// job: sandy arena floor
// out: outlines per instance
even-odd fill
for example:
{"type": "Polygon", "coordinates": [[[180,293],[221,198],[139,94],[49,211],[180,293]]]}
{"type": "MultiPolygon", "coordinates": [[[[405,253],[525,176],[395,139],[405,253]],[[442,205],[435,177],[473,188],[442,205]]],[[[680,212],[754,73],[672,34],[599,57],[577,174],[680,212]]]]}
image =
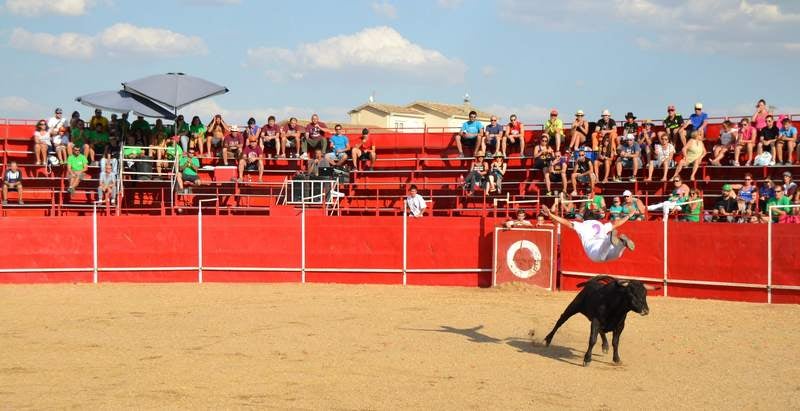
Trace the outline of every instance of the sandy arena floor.
{"type": "Polygon", "coordinates": [[[0,287],[0,409],[41,408],[238,408],[308,409],[535,409],[546,408],[625,409],[686,408],[697,409],[800,409],[800,306],[777,306],[678,299],[650,298],[650,316],[630,315],[620,348],[623,365],[615,367],[596,345],[593,365],[580,367],[588,336],[588,320],[575,316],[561,329],[548,349],[540,343],[573,294],[551,294],[513,285],[498,289],[426,287],[320,285],[169,285],[49,285],[0,287]],[[528,333],[535,330],[533,345],[528,333]]]}

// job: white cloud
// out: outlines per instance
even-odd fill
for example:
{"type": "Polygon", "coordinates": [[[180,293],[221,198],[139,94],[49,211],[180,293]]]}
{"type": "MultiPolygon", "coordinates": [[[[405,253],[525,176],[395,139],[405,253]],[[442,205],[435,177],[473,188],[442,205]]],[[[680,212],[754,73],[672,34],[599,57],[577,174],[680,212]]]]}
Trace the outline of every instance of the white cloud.
{"type": "Polygon", "coordinates": [[[54,35],[46,33],[33,33],[20,28],[15,28],[12,32],[9,41],[11,47],[59,57],[79,59],[87,59],[92,57],[95,51],[95,42],[92,37],[76,33],[63,33],[58,35],[54,35]]]}
{"type": "Polygon", "coordinates": [[[373,2],[371,5],[372,10],[378,15],[386,18],[393,19],[397,18],[397,11],[394,5],[385,1],[380,2],[373,2]]]}
{"type": "Polygon", "coordinates": [[[496,68],[494,66],[488,65],[481,68],[481,74],[485,77],[490,77],[494,76],[496,72],[496,68]]]}
{"type": "Polygon", "coordinates": [[[262,47],[247,50],[247,66],[271,70],[270,78],[303,77],[312,72],[346,72],[382,74],[390,72],[394,75],[404,75],[410,78],[444,81],[450,83],[459,83],[463,81],[466,67],[460,60],[448,58],[438,51],[425,48],[408,40],[392,28],[384,26],[365,29],[354,34],[336,36],[313,43],[300,44],[293,49],[262,47]],[[283,76],[275,76],[278,70],[282,70],[283,76]]]}
{"type": "Polygon", "coordinates": [[[463,0],[437,0],[436,2],[439,7],[449,9],[454,9],[460,6],[463,2],[463,0]]]}
{"type": "Polygon", "coordinates": [[[665,50],[696,53],[734,54],[739,56],[774,55],[797,48],[799,43],[788,41],[800,37],[797,26],[800,21],[800,13],[791,11],[792,7],[797,10],[797,3],[788,1],[732,0],[608,0],[604,1],[582,0],[564,0],[543,4],[521,0],[502,0],[499,4],[499,14],[510,21],[520,22],[550,29],[594,31],[623,27],[632,33],[631,42],[638,47],[648,50],[665,50]]]}
{"type": "Polygon", "coordinates": [[[93,0],[6,0],[4,8],[13,14],[29,17],[44,15],[53,15],[76,16],[84,14],[97,3],[93,0]]]}
{"type": "Polygon", "coordinates": [[[482,110],[498,116],[501,122],[505,122],[511,114],[516,114],[519,120],[526,124],[537,123],[541,123],[548,117],[550,110],[549,108],[528,104],[520,106],[509,106],[501,104],[493,104],[485,107],[481,107],[482,110]]]}
{"type": "Polygon", "coordinates": [[[132,54],[165,57],[204,54],[208,51],[203,40],[196,36],[189,36],[164,29],[144,27],[139,27],[125,23],[118,23],[106,29],[94,36],[76,33],[68,33],[55,34],[30,32],[24,29],[16,28],[12,31],[8,44],[13,48],[61,57],[75,59],[90,59],[100,52],[104,54],[117,56],[132,54]]]}
{"type": "Polygon", "coordinates": [[[205,54],[207,50],[204,42],[200,37],[181,34],[165,29],[133,26],[127,23],[118,23],[102,31],[98,36],[99,42],[106,50],[120,54],[130,53],[165,56],[201,54],[205,54]]]}
{"type": "Polygon", "coordinates": [[[11,117],[36,119],[41,118],[48,113],[52,111],[52,109],[49,110],[41,104],[33,102],[24,97],[14,96],[2,96],[0,99],[0,117],[10,118],[11,117]]]}

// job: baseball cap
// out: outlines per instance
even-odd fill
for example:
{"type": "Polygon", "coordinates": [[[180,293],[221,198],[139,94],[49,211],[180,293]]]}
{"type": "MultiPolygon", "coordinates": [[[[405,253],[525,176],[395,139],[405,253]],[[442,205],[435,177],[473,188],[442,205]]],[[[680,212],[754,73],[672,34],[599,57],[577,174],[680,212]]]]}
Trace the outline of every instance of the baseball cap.
{"type": "Polygon", "coordinates": [[[59,113],[59,114],[63,112],[61,108],[56,108],[55,111],[55,113],[59,113]]]}
{"type": "Polygon", "coordinates": [[[240,130],[238,126],[239,125],[232,125],[230,129],[231,132],[239,132],[240,130]]]}
{"type": "Polygon", "coordinates": [[[698,103],[695,104],[695,109],[703,109],[703,104],[698,102],[698,103]]]}
{"type": "Polygon", "coordinates": [[[784,171],[782,175],[785,177],[790,177],[792,176],[791,172],[787,171],[784,171]]]}
{"type": "Polygon", "coordinates": [[[728,191],[732,190],[732,185],[730,184],[725,184],[722,186],[722,190],[724,191],[728,191]]]}
{"type": "Polygon", "coordinates": [[[552,109],[550,113],[551,116],[555,115],[556,117],[558,114],[558,113],[557,109],[552,109]]]}
{"type": "Polygon", "coordinates": [[[632,192],[630,190],[626,190],[623,192],[623,196],[625,197],[632,196],[632,192]]]}
{"type": "Polygon", "coordinates": [[[609,110],[606,109],[602,111],[602,116],[610,116],[610,114],[609,110]]]}
{"type": "Polygon", "coordinates": [[[673,105],[669,105],[667,109],[668,111],[672,110],[673,111],[675,110],[675,106],[673,105]]]}
{"type": "Polygon", "coordinates": [[[626,135],[626,140],[635,140],[635,136],[631,133],[630,133],[626,135]]]}

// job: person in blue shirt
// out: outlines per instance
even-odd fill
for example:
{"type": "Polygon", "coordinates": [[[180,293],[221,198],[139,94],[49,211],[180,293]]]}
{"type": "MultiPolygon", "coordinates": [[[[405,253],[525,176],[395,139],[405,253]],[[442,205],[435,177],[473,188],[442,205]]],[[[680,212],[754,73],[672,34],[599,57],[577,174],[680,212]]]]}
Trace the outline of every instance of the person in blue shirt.
{"type": "MultiPolygon", "coordinates": [[[[782,126],[779,131],[779,137],[778,135],[776,158],[777,164],[783,162],[784,165],[792,165],[792,155],[795,149],[797,142],[797,128],[793,126],[790,118],[787,117],[782,119],[782,126]],[[783,158],[783,148],[786,147],[786,159],[783,158]]],[[[800,157],[800,153],[798,153],[798,157],[800,157]]]]}
{"type": "Polygon", "coordinates": [[[683,146],[685,146],[687,142],[686,137],[694,131],[700,131],[705,136],[706,129],[708,124],[708,114],[703,111],[703,104],[698,102],[694,107],[694,113],[690,115],[689,120],[681,128],[680,136],[683,146]]]}
{"type": "Polygon", "coordinates": [[[344,165],[349,157],[348,153],[350,149],[349,140],[346,135],[341,134],[342,128],[341,124],[337,124],[334,129],[334,133],[330,138],[330,147],[331,151],[327,156],[330,162],[336,166],[340,166],[344,165]]]}
{"type": "Polygon", "coordinates": [[[504,131],[504,127],[498,123],[498,118],[495,116],[491,116],[490,120],[490,124],[485,127],[483,136],[479,137],[480,141],[480,150],[487,153],[487,146],[493,147],[495,149],[491,151],[496,153],[500,139],[502,138],[504,131]]]}
{"type": "Polygon", "coordinates": [[[484,134],[483,126],[481,122],[477,120],[477,111],[469,111],[469,120],[463,123],[461,130],[455,137],[457,149],[459,153],[459,157],[464,157],[463,149],[463,145],[469,145],[475,147],[478,142],[478,138],[484,134]]]}

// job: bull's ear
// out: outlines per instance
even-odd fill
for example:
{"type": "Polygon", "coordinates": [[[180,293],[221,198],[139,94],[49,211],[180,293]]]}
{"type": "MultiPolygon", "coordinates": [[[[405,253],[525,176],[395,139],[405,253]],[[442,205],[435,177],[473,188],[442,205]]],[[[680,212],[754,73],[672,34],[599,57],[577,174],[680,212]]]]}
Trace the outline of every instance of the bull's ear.
{"type": "Polygon", "coordinates": [[[622,287],[627,287],[630,283],[630,281],[628,280],[617,280],[617,284],[622,287]]]}

